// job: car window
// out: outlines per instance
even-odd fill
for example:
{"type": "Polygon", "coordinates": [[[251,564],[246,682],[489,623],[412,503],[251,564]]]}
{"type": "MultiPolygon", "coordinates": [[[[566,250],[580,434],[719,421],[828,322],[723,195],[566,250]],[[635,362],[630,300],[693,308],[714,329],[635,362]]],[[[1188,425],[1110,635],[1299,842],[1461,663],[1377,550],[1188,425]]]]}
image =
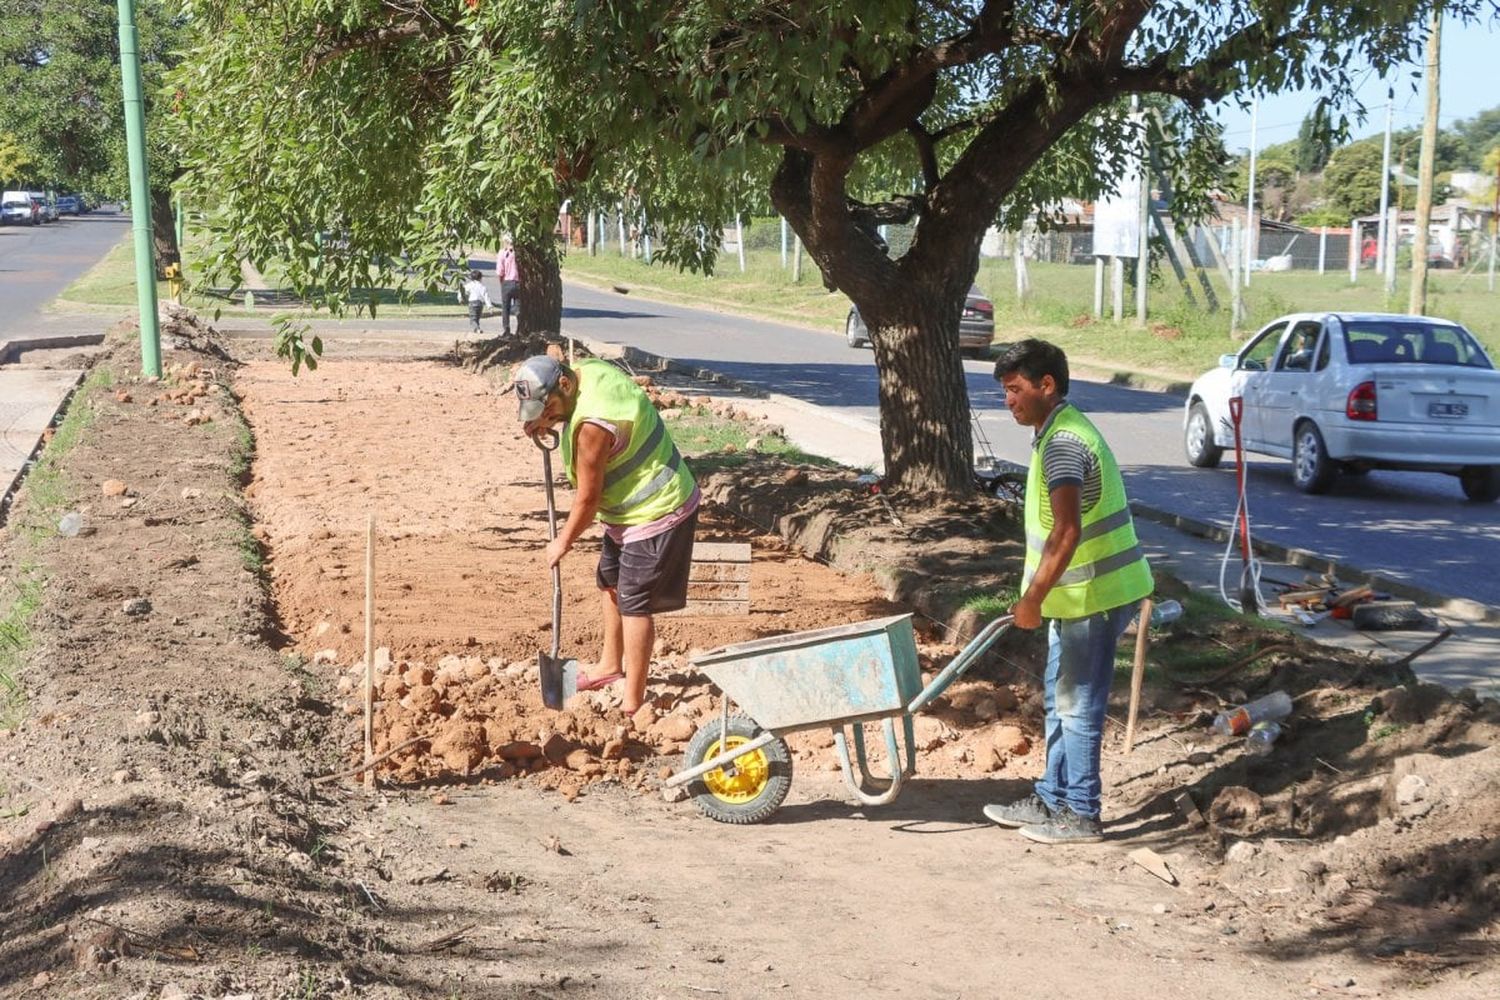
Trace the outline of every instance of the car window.
{"type": "Polygon", "coordinates": [[[1306,373],[1312,371],[1316,350],[1322,330],[1322,323],[1318,321],[1298,321],[1284,340],[1276,361],[1275,370],[1282,372],[1299,372],[1306,373]]]}
{"type": "Polygon", "coordinates": [[[1344,327],[1348,362],[1352,364],[1447,364],[1489,369],[1493,366],[1472,336],[1462,326],[1419,321],[1373,320],[1346,322],[1344,327]]]}
{"type": "Polygon", "coordinates": [[[1277,321],[1262,330],[1240,353],[1237,367],[1242,370],[1266,371],[1280,341],[1280,335],[1286,325],[1285,321],[1277,321]]]}

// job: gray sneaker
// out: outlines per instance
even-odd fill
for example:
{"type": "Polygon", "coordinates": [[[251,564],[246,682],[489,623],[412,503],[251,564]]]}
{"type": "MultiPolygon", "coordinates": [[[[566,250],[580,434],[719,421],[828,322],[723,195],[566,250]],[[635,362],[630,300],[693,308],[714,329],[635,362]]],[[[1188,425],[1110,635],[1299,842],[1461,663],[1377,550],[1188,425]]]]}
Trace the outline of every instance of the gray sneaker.
{"type": "Polygon", "coordinates": [[[1035,792],[1024,798],[1010,803],[986,805],[983,810],[984,816],[1001,827],[1016,828],[1045,823],[1053,817],[1051,811],[1035,792]]]}
{"type": "Polygon", "coordinates": [[[1100,819],[1081,817],[1064,805],[1046,821],[1024,826],[1019,831],[1022,836],[1032,841],[1044,844],[1091,843],[1104,840],[1100,819]]]}

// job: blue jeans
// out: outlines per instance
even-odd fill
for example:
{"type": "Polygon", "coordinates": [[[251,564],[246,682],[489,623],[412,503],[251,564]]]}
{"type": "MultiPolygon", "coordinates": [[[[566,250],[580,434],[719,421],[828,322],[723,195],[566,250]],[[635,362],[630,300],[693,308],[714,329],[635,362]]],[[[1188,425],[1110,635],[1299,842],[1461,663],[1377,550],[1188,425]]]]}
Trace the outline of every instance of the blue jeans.
{"type": "Polygon", "coordinates": [[[1046,765],[1043,777],[1036,783],[1035,791],[1049,809],[1056,811],[1064,804],[1082,818],[1100,817],[1100,764],[1101,744],[1118,640],[1138,609],[1134,603],[1081,619],[1048,622],[1048,660],[1045,678],[1045,711],[1046,765]]]}

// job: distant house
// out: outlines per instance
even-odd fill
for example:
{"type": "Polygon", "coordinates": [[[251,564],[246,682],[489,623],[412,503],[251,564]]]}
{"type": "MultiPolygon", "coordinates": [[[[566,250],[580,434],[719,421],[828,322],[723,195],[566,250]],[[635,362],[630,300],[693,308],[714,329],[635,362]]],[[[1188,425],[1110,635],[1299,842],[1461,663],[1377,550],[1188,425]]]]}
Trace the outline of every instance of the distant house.
{"type": "MultiPolygon", "coordinates": [[[[1435,253],[1431,255],[1449,264],[1462,266],[1475,238],[1489,231],[1494,214],[1493,209],[1475,206],[1464,200],[1456,200],[1432,208],[1429,241],[1435,253]]],[[[1416,211],[1411,209],[1404,209],[1397,212],[1397,232],[1401,246],[1410,243],[1416,236],[1416,211]]],[[[1366,231],[1373,232],[1379,227],[1380,217],[1377,213],[1354,220],[1366,231]]]]}

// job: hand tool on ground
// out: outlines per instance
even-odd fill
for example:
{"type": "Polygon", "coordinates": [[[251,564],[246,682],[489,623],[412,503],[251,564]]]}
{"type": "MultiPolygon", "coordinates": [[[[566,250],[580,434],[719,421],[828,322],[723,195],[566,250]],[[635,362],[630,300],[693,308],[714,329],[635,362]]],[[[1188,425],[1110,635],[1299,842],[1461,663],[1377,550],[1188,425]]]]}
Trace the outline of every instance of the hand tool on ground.
{"type": "MultiPolygon", "coordinates": [[[[543,702],[548,709],[559,710],[576,691],[579,668],[576,659],[560,657],[560,637],[562,596],[560,567],[555,565],[551,568],[552,594],[552,624],[551,653],[538,652],[539,676],[543,702]]],[[[533,440],[542,453],[549,540],[555,540],[558,534],[551,455],[558,445],[558,437],[554,431],[547,431],[534,436],[533,440]]]]}
{"type": "Polygon", "coordinates": [[[1237,491],[1238,498],[1235,516],[1235,528],[1232,532],[1221,564],[1220,577],[1220,592],[1229,606],[1245,614],[1257,615],[1263,603],[1259,596],[1260,564],[1253,554],[1249,523],[1247,489],[1247,475],[1241,429],[1243,413],[1243,396],[1233,396],[1228,400],[1235,440],[1237,491]],[[1242,566],[1237,601],[1231,600],[1224,589],[1224,574],[1237,534],[1240,545],[1242,566]]]}

